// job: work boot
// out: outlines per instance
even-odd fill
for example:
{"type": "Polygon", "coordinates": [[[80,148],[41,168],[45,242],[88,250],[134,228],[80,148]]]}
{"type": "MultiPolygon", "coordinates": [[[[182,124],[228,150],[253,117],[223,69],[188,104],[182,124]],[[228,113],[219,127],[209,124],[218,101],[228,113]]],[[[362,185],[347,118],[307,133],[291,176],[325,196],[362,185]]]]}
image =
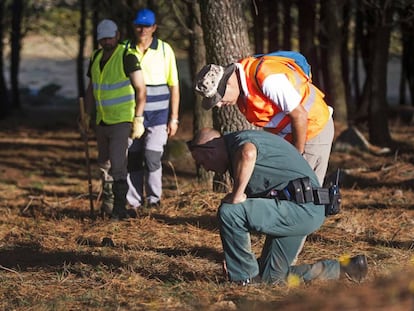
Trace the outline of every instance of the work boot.
{"type": "Polygon", "coordinates": [[[341,276],[345,276],[350,280],[359,283],[366,277],[368,270],[368,268],[367,259],[365,255],[358,255],[356,256],[351,258],[347,260],[344,260],[340,261],[340,272],[341,276]]]}
{"type": "Polygon", "coordinates": [[[105,214],[109,216],[112,214],[114,200],[113,189],[112,191],[113,185],[113,180],[112,176],[108,174],[107,170],[101,168],[102,176],[102,201],[100,209],[101,211],[101,215],[103,218],[105,214]]]}
{"type": "Polygon", "coordinates": [[[113,188],[113,181],[103,181],[102,190],[102,195],[101,212],[102,216],[106,215],[110,216],[112,213],[114,202],[114,196],[112,188],[113,188]]]}
{"type": "Polygon", "coordinates": [[[112,219],[117,220],[121,220],[129,218],[126,207],[127,203],[126,195],[128,190],[128,185],[126,181],[127,180],[117,180],[113,182],[114,203],[111,218],[112,219]]]}

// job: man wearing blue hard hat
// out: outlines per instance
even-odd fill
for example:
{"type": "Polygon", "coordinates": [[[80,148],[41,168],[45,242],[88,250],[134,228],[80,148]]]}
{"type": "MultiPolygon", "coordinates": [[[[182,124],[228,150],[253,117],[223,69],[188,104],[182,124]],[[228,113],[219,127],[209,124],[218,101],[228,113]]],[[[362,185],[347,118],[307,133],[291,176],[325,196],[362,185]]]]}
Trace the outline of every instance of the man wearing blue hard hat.
{"type": "Polygon", "coordinates": [[[155,16],[154,12],[149,9],[142,9],[138,11],[136,17],[134,21],[134,24],[137,25],[152,26],[156,24],[155,21],[155,16]]]}
{"type": "Polygon", "coordinates": [[[129,188],[127,197],[129,204],[136,209],[145,204],[149,207],[157,208],[161,205],[162,185],[162,171],[161,158],[168,138],[176,134],[179,122],[178,118],[180,97],[177,65],[174,51],[169,44],[157,38],[154,34],[157,28],[155,13],[149,9],[145,8],[138,11],[133,22],[136,38],[131,43],[131,48],[135,50],[141,66],[146,86],[146,102],[142,119],[145,129],[145,133],[140,139],[135,139],[129,149],[129,158],[128,162],[129,170],[128,180],[129,188]]]}

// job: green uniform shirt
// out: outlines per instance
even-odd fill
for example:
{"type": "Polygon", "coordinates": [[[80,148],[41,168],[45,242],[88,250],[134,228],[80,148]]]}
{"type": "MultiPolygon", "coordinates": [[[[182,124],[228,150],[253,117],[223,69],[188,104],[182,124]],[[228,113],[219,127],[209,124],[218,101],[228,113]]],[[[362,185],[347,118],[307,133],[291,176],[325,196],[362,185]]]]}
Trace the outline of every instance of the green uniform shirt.
{"type": "MultiPolygon", "coordinates": [[[[233,159],[236,152],[242,145],[249,142],[255,145],[257,149],[257,158],[253,173],[246,188],[246,195],[249,197],[259,197],[266,193],[272,189],[280,190],[287,186],[288,182],[295,179],[303,177],[310,177],[312,186],[320,187],[318,180],[314,172],[306,161],[296,148],[279,136],[264,131],[252,130],[235,132],[224,135],[225,142],[229,153],[230,163],[233,163],[233,159]]],[[[232,176],[232,169],[230,169],[230,175],[232,176]]]]}

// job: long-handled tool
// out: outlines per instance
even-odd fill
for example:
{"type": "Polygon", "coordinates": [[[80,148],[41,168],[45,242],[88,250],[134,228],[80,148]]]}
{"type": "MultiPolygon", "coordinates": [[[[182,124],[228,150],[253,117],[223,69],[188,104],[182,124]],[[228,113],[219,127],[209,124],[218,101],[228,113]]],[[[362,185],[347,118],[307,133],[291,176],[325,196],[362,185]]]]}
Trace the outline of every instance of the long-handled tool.
{"type": "Polygon", "coordinates": [[[88,130],[86,122],[86,116],[83,97],[79,97],[80,113],[80,121],[84,130],[84,133],[82,133],[82,137],[84,142],[85,156],[87,169],[88,183],[89,196],[90,208],[90,216],[93,220],[95,218],[94,211],[93,195],[92,186],[91,168],[90,165],[89,147],[88,140],[88,130]]]}

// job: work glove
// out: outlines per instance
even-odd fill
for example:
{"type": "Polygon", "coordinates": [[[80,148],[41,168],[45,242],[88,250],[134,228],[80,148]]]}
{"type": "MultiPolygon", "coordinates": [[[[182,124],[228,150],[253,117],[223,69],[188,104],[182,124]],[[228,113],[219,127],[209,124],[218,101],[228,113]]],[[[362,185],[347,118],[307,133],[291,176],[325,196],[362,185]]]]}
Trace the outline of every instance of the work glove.
{"type": "Polygon", "coordinates": [[[144,124],[144,117],[142,116],[136,116],[134,119],[132,126],[131,137],[133,139],[138,139],[143,135],[145,131],[144,124]]]}

